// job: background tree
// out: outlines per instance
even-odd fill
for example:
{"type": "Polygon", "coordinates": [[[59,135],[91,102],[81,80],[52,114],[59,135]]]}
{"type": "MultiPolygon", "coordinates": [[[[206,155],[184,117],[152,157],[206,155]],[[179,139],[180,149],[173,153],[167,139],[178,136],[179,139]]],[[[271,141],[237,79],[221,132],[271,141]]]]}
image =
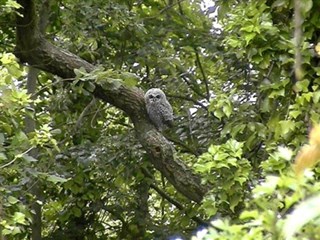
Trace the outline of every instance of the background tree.
{"type": "MultiPolygon", "coordinates": [[[[312,124],[319,122],[318,55],[318,3],[308,0],[295,7],[290,1],[215,1],[214,7],[207,7],[199,1],[104,1],[100,0],[80,1],[6,1],[1,7],[1,46],[0,115],[1,237],[11,239],[109,239],[163,239],[177,232],[189,238],[195,228],[215,216],[214,228],[209,228],[208,239],[229,239],[233,238],[264,239],[291,236],[317,238],[319,230],[315,220],[320,214],[311,206],[320,197],[297,204],[319,190],[317,168],[310,174],[298,179],[291,168],[291,159],[305,141],[308,130],[312,124]],[[143,90],[158,86],[165,91],[177,117],[174,128],[161,135],[148,120],[143,99],[143,90]],[[37,73],[37,84],[34,94],[27,94],[27,73],[31,71],[26,65],[42,70],[37,73]],[[300,208],[311,213],[299,222],[294,220],[300,208]],[[45,35],[39,30],[42,16],[49,17],[45,35]],[[35,123],[34,129],[27,131],[23,120],[27,117],[35,123]],[[212,12],[217,14],[221,28],[214,28],[212,12]],[[300,54],[300,70],[294,74],[294,64],[300,54]],[[42,207],[35,212],[30,207],[35,204],[42,207]],[[288,223],[297,227],[292,231],[286,229],[288,223]],[[301,19],[293,20],[299,11],[301,19]],[[297,35],[293,42],[294,31],[297,35]]],[[[310,139],[310,146],[317,148],[316,140],[310,139]]],[[[308,155],[307,160],[317,161],[308,155]]]]}

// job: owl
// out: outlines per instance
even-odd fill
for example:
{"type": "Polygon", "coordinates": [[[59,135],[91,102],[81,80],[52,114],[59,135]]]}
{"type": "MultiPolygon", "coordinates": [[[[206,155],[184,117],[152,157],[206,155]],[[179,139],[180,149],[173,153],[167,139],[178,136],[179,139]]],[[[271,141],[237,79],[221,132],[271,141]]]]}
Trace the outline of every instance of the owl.
{"type": "Polygon", "coordinates": [[[169,102],[167,101],[166,96],[162,90],[158,88],[152,88],[147,91],[145,95],[145,99],[146,107],[149,117],[151,121],[156,127],[159,131],[161,131],[173,125],[173,111],[171,106],[169,102]]]}

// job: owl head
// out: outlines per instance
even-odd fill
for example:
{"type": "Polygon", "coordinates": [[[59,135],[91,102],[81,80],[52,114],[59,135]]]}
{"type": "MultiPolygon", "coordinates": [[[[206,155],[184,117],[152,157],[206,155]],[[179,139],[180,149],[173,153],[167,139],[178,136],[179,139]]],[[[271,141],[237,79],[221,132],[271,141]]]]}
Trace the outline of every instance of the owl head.
{"type": "Polygon", "coordinates": [[[152,88],[148,90],[145,95],[145,101],[148,103],[154,103],[164,101],[162,100],[166,99],[166,97],[164,93],[161,89],[157,88],[152,88]]]}

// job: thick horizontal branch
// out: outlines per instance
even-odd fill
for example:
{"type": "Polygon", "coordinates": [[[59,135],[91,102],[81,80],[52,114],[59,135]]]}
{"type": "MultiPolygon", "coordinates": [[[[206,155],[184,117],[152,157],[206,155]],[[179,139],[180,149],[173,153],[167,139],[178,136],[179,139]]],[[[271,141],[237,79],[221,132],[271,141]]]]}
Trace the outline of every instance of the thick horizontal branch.
{"type": "MultiPolygon", "coordinates": [[[[191,200],[196,202],[200,202],[207,191],[207,187],[202,186],[200,176],[196,175],[181,161],[174,158],[174,150],[172,145],[154,127],[150,122],[145,107],[143,91],[137,88],[130,88],[123,86],[116,89],[102,87],[94,82],[95,88],[93,94],[104,101],[124,111],[131,119],[135,127],[137,137],[150,157],[151,161],[155,168],[159,170],[178,191],[191,200]]],[[[20,12],[23,17],[17,16],[17,21],[16,46],[15,53],[21,62],[25,62],[32,66],[59,76],[63,78],[71,78],[75,77],[74,69],[84,68],[88,72],[94,70],[95,66],[78,57],[78,56],[55,46],[46,40],[40,33],[37,27],[37,17],[34,1],[30,0],[17,0],[22,7],[20,12]]]]}

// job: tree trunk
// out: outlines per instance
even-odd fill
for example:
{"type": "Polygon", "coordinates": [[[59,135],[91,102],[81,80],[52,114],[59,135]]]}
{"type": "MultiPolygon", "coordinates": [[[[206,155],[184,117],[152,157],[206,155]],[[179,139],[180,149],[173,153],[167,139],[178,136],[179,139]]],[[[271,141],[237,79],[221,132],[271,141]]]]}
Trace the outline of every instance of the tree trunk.
{"type": "MultiPolygon", "coordinates": [[[[31,194],[36,198],[32,200],[31,207],[33,211],[31,228],[32,230],[32,240],[42,240],[42,212],[41,205],[37,202],[42,200],[42,196],[40,183],[36,177],[33,180],[32,186],[30,190],[31,194]]],[[[27,92],[31,95],[31,99],[35,100],[34,99],[34,95],[36,91],[37,83],[37,79],[39,72],[39,70],[33,67],[29,67],[29,70],[27,78],[27,92]]],[[[40,17],[39,28],[41,32],[44,32],[48,22],[50,8],[51,0],[48,0],[43,2],[41,10],[40,17]]],[[[31,116],[26,115],[25,120],[25,131],[27,134],[35,131],[36,127],[36,123],[34,117],[29,117],[31,116]]],[[[36,159],[38,158],[38,149],[32,149],[29,153],[29,155],[36,159]]],[[[32,103],[30,108],[34,109],[34,105],[32,103]]]]}

